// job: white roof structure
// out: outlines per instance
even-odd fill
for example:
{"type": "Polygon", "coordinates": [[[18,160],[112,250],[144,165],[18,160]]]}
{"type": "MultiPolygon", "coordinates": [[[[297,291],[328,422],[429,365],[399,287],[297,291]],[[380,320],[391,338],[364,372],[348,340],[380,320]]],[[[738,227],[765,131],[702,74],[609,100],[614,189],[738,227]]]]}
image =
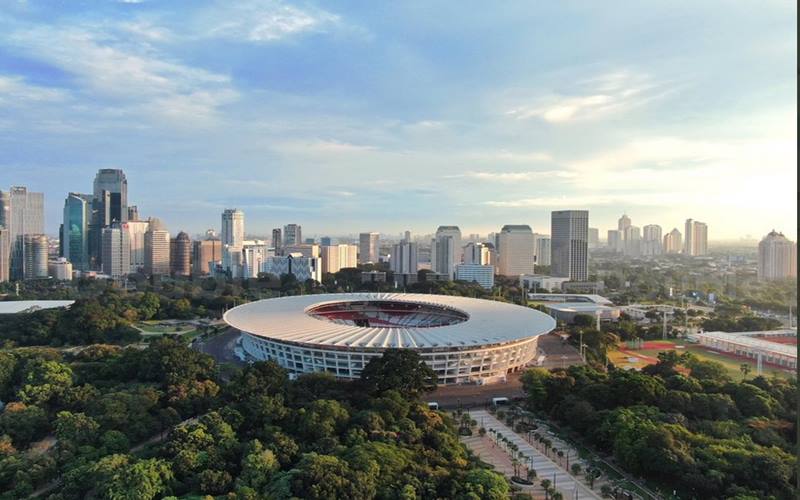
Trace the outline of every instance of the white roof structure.
{"type": "Polygon", "coordinates": [[[555,319],[537,310],[507,303],[463,297],[422,294],[384,293],[349,293],[296,296],[262,300],[235,307],[225,314],[224,319],[229,325],[250,334],[286,342],[347,348],[454,348],[501,344],[548,333],[556,327],[555,319]],[[441,326],[400,325],[384,326],[360,326],[309,314],[310,310],[328,305],[365,302],[402,303],[422,306],[420,314],[426,314],[424,307],[428,306],[459,318],[455,322],[441,326]]]}
{"type": "Polygon", "coordinates": [[[612,301],[602,296],[595,294],[570,294],[548,293],[528,293],[529,300],[548,303],[549,302],[558,303],[563,302],[576,303],[580,302],[587,303],[591,303],[605,305],[613,305],[612,301]]]}
{"type": "Polygon", "coordinates": [[[731,333],[729,332],[706,332],[693,335],[699,339],[704,338],[713,342],[716,341],[734,344],[752,349],[758,349],[763,351],[777,353],[789,357],[797,358],[797,345],[783,344],[766,340],[762,337],[777,336],[789,336],[792,332],[788,330],[780,330],[778,331],[742,332],[731,333]]]}
{"type": "Polygon", "coordinates": [[[31,312],[44,309],[67,307],[71,306],[76,301],[70,300],[25,300],[21,301],[0,301],[0,314],[11,314],[31,312]]]}

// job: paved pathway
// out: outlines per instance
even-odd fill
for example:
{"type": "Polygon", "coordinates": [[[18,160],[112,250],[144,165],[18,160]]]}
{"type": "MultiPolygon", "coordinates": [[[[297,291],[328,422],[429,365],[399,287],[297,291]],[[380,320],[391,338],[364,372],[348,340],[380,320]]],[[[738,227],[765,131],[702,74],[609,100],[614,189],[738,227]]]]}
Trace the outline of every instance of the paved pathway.
{"type": "Polygon", "coordinates": [[[565,500],[577,499],[582,500],[596,500],[602,497],[591,490],[579,480],[577,480],[566,471],[531,445],[521,436],[513,432],[506,424],[502,423],[486,410],[475,410],[470,412],[471,417],[476,420],[488,430],[493,429],[509,439],[526,455],[533,458],[533,468],[537,473],[537,482],[545,478],[553,481],[555,476],[555,487],[563,496],[565,500]]]}

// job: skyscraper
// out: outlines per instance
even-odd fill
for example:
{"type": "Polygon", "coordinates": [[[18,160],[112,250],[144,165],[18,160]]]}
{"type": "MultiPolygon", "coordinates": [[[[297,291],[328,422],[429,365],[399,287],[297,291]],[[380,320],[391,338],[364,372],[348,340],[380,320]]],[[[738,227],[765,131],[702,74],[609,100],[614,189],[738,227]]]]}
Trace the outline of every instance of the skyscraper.
{"type": "Polygon", "coordinates": [[[393,245],[390,261],[390,269],[397,274],[416,274],[418,270],[418,255],[417,244],[404,240],[401,242],[393,245]]]}
{"type": "Polygon", "coordinates": [[[624,242],[622,232],[618,230],[607,230],[607,248],[615,252],[621,252],[624,248],[624,242]]]}
{"type": "Polygon", "coordinates": [[[170,271],[170,235],[159,219],[155,218],[149,218],[149,226],[144,238],[145,246],[145,263],[144,270],[146,275],[168,275],[170,271]]]}
{"type": "Polygon", "coordinates": [[[461,262],[462,255],[461,238],[461,233],[458,226],[439,226],[432,242],[431,257],[432,270],[437,273],[447,275],[450,279],[454,279],[455,275],[455,266],[461,262]]]}
{"type": "Polygon", "coordinates": [[[61,242],[62,256],[70,262],[75,270],[86,271],[90,269],[89,250],[89,231],[91,211],[91,195],[75,193],[69,193],[65,201],[63,212],[63,221],[60,238],[61,242]]]}
{"type": "Polygon", "coordinates": [[[320,250],[322,270],[323,273],[335,273],[344,268],[355,268],[357,264],[358,245],[349,244],[339,244],[335,245],[322,246],[320,250]]]}
{"type": "Polygon", "coordinates": [[[108,225],[113,222],[125,222],[128,217],[127,192],[128,185],[126,177],[123,171],[119,169],[100,169],[96,175],[93,187],[93,198],[107,205],[106,212],[109,220],[102,225],[108,225]],[[104,192],[108,193],[106,202],[104,192]]]}
{"type": "Polygon", "coordinates": [[[181,231],[171,242],[170,256],[171,262],[171,271],[174,276],[189,276],[191,273],[191,266],[192,244],[191,240],[187,233],[181,231]]]}
{"type": "Polygon", "coordinates": [[[277,255],[280,251],[282,245],[281,228],[274,228],[272,231],[272,245],[277,255]]]}
{"type": "Polygon", "coordinates": [[[797,247],[796,243],[788,239],[781,233],[772,230],[759,242],[758,249],[758,279],[763,281],[772,280],[779,280],[789,278],[797,277],[797,247]]]}
{"type": "Polygon", "coordinates": [[[527,225],[504,225],[498,236],[499,248],[498,247],[499,259],[499,274],[505,276],[518,276],[524,274],[533,274],[535,258],[534,255],[534,236],[531,228],[527,225]]]}
{"type": "Polygon", "coordinates": [[[540,266],[551,266],[551,240],[549,235],[534,233],[534,241],[535,263],[540,266]]]}
{"type": "MultiPolygon", "coordinates": [[[[24,235],[41,235],[44,231],[44,193],[29,192],[26,187],[15,186],[7,192],[0,191],[0,225],[9,231],[10,279],[23,279],[27,276],[35,275],[36,271],[26,269],[26,265],[34,261],[25,255],[25,251],[32,246],[25,246],[24,235]]],[[[44,269],[45,277],[47,264],[45,258],[44,269]]]]}
{"type": "Polygon", "coordinates": [[[588,226],[589,212],[585,210],[563,210],[551,212],[551,275],[558,277],[569,277],[571,281],[588,281],[588,226]]]}
{"type": "Polygon", "coordinates": [[[130,267],[128,273],[132,273],[143,272],[145,265],[145,235],[149,228],[149,221],[135,220],[129,220],[121,224],[122,229],[128,233],[128,240],[130,251],[130,256],[129,261],[130,267]]]}
{"type": "Polygon", "coordinates": [[[243,244],[245,232],[244,225],[244,212],[238,209],[227,209],[222,213],[221,220],[221,229],[220,236],[223,246],[227,245],[240,248],[243,244]]]}
{"type": "Polygon", "coordinates": [[[0,283],[9,281],[10,277],[10,234],[8,229],[1,225],[0,226],[0,283]]]}
{"type": "Polygon", "coordinates": [[[629,225],[623,230],[624,249],[624,253],[626,256],[637,257],[641,255],[641,245],[642,241],[640,228],[637,226],[629,225]]]}
{"type": "Polygon", "coordinates": [[[44,278],[48,277],[48,238],[42,234],[23,234],[22,241],[24,262],[22,267],[24,273],[22,278],[26,280],[44,278]]]}
{"type": "Polygon", "coordinates": [[[673,228],[671,231],[664,236],[663,243],[664,252],[668,254],[676,254],[680,253],[683,247],[682,242],[682,237],[681,233],[677,228],[673,228]]]}
{"type": "Polygon", "coordinates": [[[192,271],[195,276],[199,276],[209,274],[213,269],[213,263],[221,263],[222,257],[222,249],[221,240],[214,238],[207,238],[204,240],[198,240],[193,242],[193,253],[192,258],[193,266],[192,271]]]}
{"type": "Polygon", "coordinates": [[[284,226],[282,246],[302,244],[302,233],[301,226],[297,224],[289,224],[284,226]]]}
{"type": "Polygon", "coordinates": [[[630,217],[625,214],[623,214],[618,220],[618,230],[624,233],[624,232],[627,228],[631,226],[631,221],[630,217]]]}
{"type": "Polygon", "coordinates": [[[487,265],[492,264],[490,261],[490,248],[483,243],[471,242],[463,247],[463,263],[466,264],[487,265]]]}
{"type": "Polygon", "coordinates": [[[654,256],[663,254],[662,234],[662,230],[661,226],[653,224],[643,226],[642,254],[648,256],[654,256]]]}
{"type": "Polygon", "coordinates": [[[122,227],[121,223],[115,222],[111,226],[103,228],[102,233],[102,269],[103,273],[110,276],[114,279],[118,279],[126,275],[130,272],[130,258],[131,254],[130,250],[129,233],[122,227]]]}
{"type": "Polygon", "coordinates": [[[695,221],[691,219],[687,219],[685,223],[684,242],[684,254],[692,256],[702,256],[707,254],[707,245],[708,229],[706,224],[701,222],[695,221]]]}
{"type": "Polygon", "coordinates": [[[599,228],[589,228],[588,233],[588,242],[589,248],[597,248],[599,245],[599,228]]]}
{"type": "Polygon", "coordinates": [[[379,244],[379,233],[375,232],[371,232],[369,233],[360,233],[359,238],[359,255],[358,259],[360,264],[376,263],[378,262],[379,244]]]}

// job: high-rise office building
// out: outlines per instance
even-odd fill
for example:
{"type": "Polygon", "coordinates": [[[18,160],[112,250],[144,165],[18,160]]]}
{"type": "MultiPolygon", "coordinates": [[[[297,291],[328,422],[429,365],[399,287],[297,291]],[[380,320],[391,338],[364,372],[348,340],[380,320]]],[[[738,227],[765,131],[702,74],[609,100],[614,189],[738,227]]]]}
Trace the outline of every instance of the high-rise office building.
{"type": "Polygon", "coordinates": [[[258,241],[246,241],[242,249],[242,266],[241,277],[246,278],[256,278],[258,275],[267,259],[275,256],[274,249],[265,241],[260,240],[258,241]]]}
{"type": "Polygon", "coordinates": [[[534,233],[534,244],[535,264],[541,266],[551,266],[551,240],[549,235],[534,233]]]}
{"type": "Polygon", "coordinates": [[[276,254],[280,254],[280,250],[282,247],[282,232],[280,228],[273,228],[272,231],[272,240],[271,242],[276,254]]]}
{"type": "Polygon", "coordinates": [[[535,239],[531,228],[527,225],[504,225],[498,236],[499,269],[498,274],[505,276],[517,276],[525,274],[534,274],[534,264],[535,260],[534,251],[535,239]]]}
{"type": "Polygon", "coordinates": [[[9,281],[10,277],[10,231],[0,224],[0,283],[9,281]]]}
{"type": "Polygon", "coordinates": [[[677,228],[673,228],[670,232],[665,235],[663,239],[663,249],[665,253],[670,254],[676,254],[680,253],[683,247],[682,240],[682,234],[677,228]]]}
{"type": "Polygon", "coordinates": [[[358,246],[351,244],[339,244],[337,245],[321,246],[320,251],[322,270],[323,273],[335,273],[345,268],[355,268],[357,265],[358,246]]]}
{"type": "Polygon", "coordinates": [[[589,248],[599,248],[599,228],[588,228],[588,242],[589,248]]]}
{"type": "MultiPolygon", "coordinates": [[[[41,268],[34,270],[25,269],[27,265],[35,260],[26,256],[26,250],[32,246],[25,246],[24,235],[40,235],[44,233],[44,193],[29,192],[26,187],[14,186],[7,192],[0,191],[0,225],[6,228],[9,232],[10,278],[19,280],[29,276],[40,274],[41,268]]],[[[44,266],[44,274],[46,277],[46,260],[44,266]]]]}
{"type": "Polygon", "coordinates": [[[375,232],[368,233],[359,233],[359,255],[358,260],[360,264],[377,263],[379,260],[379,233],[375,232]]]}
{"type": "Polygon", "coordinates": [[[191,240],[187,233],[181,231],[171,242],[170,256],[171,262],[171,273],[175,276],[189,276],[191,273],[191,266],[192,244],[191,240]]]}
{"type": "Polygon", "coordinates": [[[588,281],[588,226],[589,212],[585,210],[563,210],[551,212],[551,274],[556,277],[569,277],[571,281],[588,281]]]}
{"type": "Polygon", "coordinates": [[[302,230],[300,225],[296,224],[289,224],[284,226],[282,246],[295,245],[302,244],[302,230]]]}
{"type": "Polygon", "coordinates": [[[24,258],[23,269],[23,280],[46,278],[48,275],[48,238],[42,234],[22,234],[23,258],[24,258]]]}
{"type": "Polygon", "coordinates": [[[168,275],[170,271],[170,235],[160,220],[156,218],[149,218],[149,226],[144,238],[145,246],[145,261],[144,272],[148,275],[168,275]]]}
{"type": "Polygon", "coordinates": [[[222,213],[221,220],[221,229],[220,236],[223,246],[228,245],[234,247],[241,247],[243,243],[245,234],[244,221],[244,212],[238,209],[227,209],[222,213]]]}
{"type": "Polygon", "coordinates": [[[434,272],[448,276],[450,280],[455,278],[455,266],[460,263],[462,258],[461,233],[458,226],[439,226],[432,242],[431,251],[431,267],[434,272]]]}
{"type": "Polygon", "coordinates": [[[417,244],[404,240],[401,242],[393,245],[390,260],[390,269],[397,274],[416,274],[418,270],[418,253],[417,244]]]}
{"type": "Polygon", "coordinates": [[[95,177],[93,187],[93,195],[94,199],[100,201],[105,205],[105,212],[108,218],[102,226],[110,225],[113,222],[125,222],[128,217],[127,192],[128,187],[126,177],[123,171],[119,169],[100,169],[95,177]]]}
{"type": "Polygon", "coordinates": [[[797,276],[797,245],[782,234],[772,230],[759,242],[758,249],[758,269],[757,273],[758,279],[763,281],[793,278],[797,276]]]}
{"type": "Polygon", "coordinates": [[[193,253],[192,258],[193,268],[193,274],[196,276],[206,275],[212,272],[217,264],[221,264],[222,258],[222,249],[221,240],[214,238],[208,238],[204,240],[198,240],[193,242],[193,253]]]}
{"type": "Polygon", "coordinates": [[[128,271],[129,274],[143,271],[145,266],[145,235],[149,228],[149,221],[145,220],[129,220],[121,224],[122,229],[128,233],[128,241],[130,249],[130,254],[129,263],[130,267],[128,271]]]}
{"type": "Polygon", "coordinates": [[[661,226],[653,224],[643,226],[642,251],[642,255],[649,256],[655,256],[663,254],[662,231],[661,226]]]}
{"type": "Polygon", "coordinates": [[[626,256],[637,257],[641,256],[641,250],[642,242],[641,231],[638,226],[628,225],[623,232],[624,248],[624,253],[626,256]]]}
{"type": "Polygon", "coordinates": [[[463,264],[489,265],[493,263],[490,262],[490,249],[488,245],[476,242],[471,242],[464,246],[463,253],[463,264]]]}
{"type": "Polygon", "coordinates": [[[706,224],[701,222],[695,221],[691,219],[687,219],[685,223],[684,242],[684,254],[691,256],[702,256],[707,254],[707,247],[708,229],[706,224]]]}
{"type": "Polygon", "coordinates": [[[63,212],[63,223],[61,227],[60,241],[61,255],[71,263],[74,269],[81,271],[86,271],[90,269],[89,250],[89,231],[92,199],[90,195],[75,193],[69,193],[65,201],[63,212]]]}
{"type": "Polygon", "coordinates": [[[455,279],[461,281],[474,282],[486,289],[492,289],[494,282],[494,277],[495,273],[494,266],[490,265],[468,264],[460,264],[456,266],[456,274],[455,279]]]}
{"type": "Polygon", "coordinates": [[[129,232],[122,227],[121,223],[115,222],[111,226],[103,228],[102,233],[102,269],[103,273],[110,276],[114,279],[118,279],[126,275],[130,272],[130,253],[129,232]]]}

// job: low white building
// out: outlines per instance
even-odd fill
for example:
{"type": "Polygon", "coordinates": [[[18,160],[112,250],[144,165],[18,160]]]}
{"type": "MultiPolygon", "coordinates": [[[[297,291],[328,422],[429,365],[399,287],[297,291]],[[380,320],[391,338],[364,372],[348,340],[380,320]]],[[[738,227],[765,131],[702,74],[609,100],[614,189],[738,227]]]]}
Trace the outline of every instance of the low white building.
{"type": "Polygon", "coordinates": [[[520,275],[520,286],[534,292],[541,291],[561,291],[564,283],[569,281],[569,278],[563,277],[554,277],[543,275],[520,275]]]}
{"type": "Polygon", "coordinates": [[[470,282],[476,282],[485,289],[491,289],[494,284],[495,267],[491,265],[467,264],[460,264],[456,266],[456,280],[470,282]]]}
{"type": "Polygon", "coordinates": [[[545,303],[544,305],[550,315],[558,320],[569,323],[573,322],[577,315],[587,315],[596,318],[599,316],[601,321],[615,321],[619,320],[620,314],[620,309],[614,306],[604,305],[592,302],[556,302],[554,303],[545,303]]]}
{"type": "Polygon", "coordinates": [[[279,277],[283,275],[294,275],[298,281],[303,282],[309,279],[319,282],[322,280],[322,265],[321,258],[317,257],[305,257],[300,253],[292,253],[285,256],[276,256],[267,258],[261,268],[261,272],[272,274],[279,277]]]}
{"type": "Polygon", "coordinates": [[[795,329],[749,332],[707,332],[694,334],[690,337],[710,349],[759,361],[784,368],[793,370],[797,370],[797,345],[767,340],[771,338],[775,339],[797,337],[797,333],[795,329]]]}
{"type": "Polygon", "coordinates": [[[68,281],[72,279],[73,270],[73,266],[67,259],[62,257],[48,262],[48,272],[49,276],[56,280],[63,281],[68,281]]]}

